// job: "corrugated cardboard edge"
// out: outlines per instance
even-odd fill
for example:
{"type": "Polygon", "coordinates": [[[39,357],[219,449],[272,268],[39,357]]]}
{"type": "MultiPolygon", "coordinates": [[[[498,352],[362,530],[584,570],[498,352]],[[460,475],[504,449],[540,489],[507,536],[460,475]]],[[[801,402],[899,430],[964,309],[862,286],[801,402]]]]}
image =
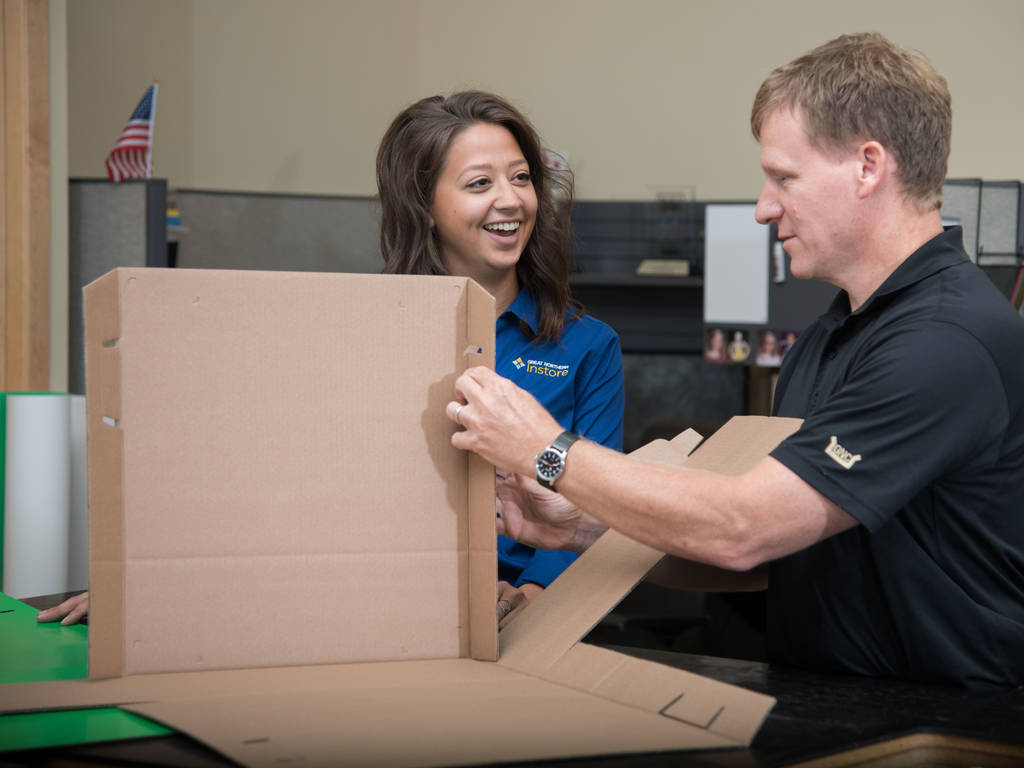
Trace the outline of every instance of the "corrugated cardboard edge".
{"type": "MultiPolygon", "coordinates": [[[[467,453],[468,471],[468,516],[469,576],[466,580],[470,618],[470,640],[469,655],[477,660],[494,661],[498,658],[498,644],[495,583],[496,579],[496,536],[494,506],[494,467],[473,453],[467,453]]],[[[494,334],[496,309],[493,297],[480,286],[471,280],[465,278],[466,342],[464,355],[466,368],[481,365],[493,369],[495,362],[494,334]]]]}
{"type": "Polygon", "coordinates": [[[88,456],[104,455],[104,460],[88,467],[88,509],[104,508],[110,511],[108,516],[89,515],[89,582],[91,586],[90,613],[91,620],[88,668],[90,677],[108,677],[122,674],[124,669],[123,486],[123,433],[121,428],[120,355],[119,343],[121,330],[120,303],[116,298],[128,278],[124,269],[117,269],[92,282],[83,289],[87,321],[85,327],[86,361],[86,407],[88,456]],[[89,311],[92,305],[107,308],[105,312],[89,311]]]}
{"type": "MultiPolygon", "coordinates": [[[[774,703],[774,699],[702,677],[578,642],[662,559],[663,554],[613,531],[608,531],[522,612],[502,634],[500,664],[705,728],[741,744],[749,744],[774,703]]],[[[732,419],[688,457],[687,452],[696,442],[690,430],[669,443],[659,440],[631,454],[636,459],[736,475],[751,468],[800,425],[800,420],[745,416],[732,419]]]]}

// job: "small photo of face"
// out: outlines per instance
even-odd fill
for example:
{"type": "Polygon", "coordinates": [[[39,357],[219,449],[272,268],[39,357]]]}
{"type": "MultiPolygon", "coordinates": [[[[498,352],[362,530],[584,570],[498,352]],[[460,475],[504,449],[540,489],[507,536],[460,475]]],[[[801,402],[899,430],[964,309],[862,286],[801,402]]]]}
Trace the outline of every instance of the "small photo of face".
{"type": "Polygon", "coordinates": [[[776,367],[781,364],[782,356],[780,348],[779,337],[775,331],[765,329],[758,332],[758,343],[756,361],[757,365],[768,367],[776,367]]]}
{"type": "Polygon", "coordinates": [[[706,331],[705,337],[704,354],[704,360],[713,363],[727,363],[726,335],[724,330],[720,328],[711,328],[706,331]]]}
{"type": "Polygon", "coordinates": [[[744,362],[749,358],[751,350],[751,346],[749,342],[747,332],[740,330],[734,330],[727,346],[727,354],[730,361],[734,363],[740,363],[744,362]]]}

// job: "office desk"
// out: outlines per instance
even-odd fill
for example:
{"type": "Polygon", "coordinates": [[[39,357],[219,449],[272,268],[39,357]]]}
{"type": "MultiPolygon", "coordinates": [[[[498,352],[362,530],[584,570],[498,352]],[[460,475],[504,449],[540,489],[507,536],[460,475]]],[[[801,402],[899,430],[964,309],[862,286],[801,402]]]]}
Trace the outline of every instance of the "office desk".
{"type": "MultiPolygon", "coordinates": [[[[885,765],[921,765],[926,756],[932,765],[973,765],[997,768],[1024,765],[1024,688],[981,691],[811,672],[754,662],[645,649],[610,646],[618,650],[774,696],[778,701],[748,750],[681,752],[546,761],[542,765],[587,768],[618,766],[641,768],[672,765],[767,768],[795,765],[832,755],[829,766],[868,765],[841,758],[839,754],[897,739],[927,739],[941,733],[947,746],[959,746],[959,750],[942,754],[915,752],[916,762],[906,755],[885,765]]],[[[171,733],[126,740],[0,753],[0,766],[80,763],[129,765],[214,767],[234,765],[185,735],[171,733]]],[[[47,607],[60,601],[57,596],[29,601],[35,607],[47,607]]]]}

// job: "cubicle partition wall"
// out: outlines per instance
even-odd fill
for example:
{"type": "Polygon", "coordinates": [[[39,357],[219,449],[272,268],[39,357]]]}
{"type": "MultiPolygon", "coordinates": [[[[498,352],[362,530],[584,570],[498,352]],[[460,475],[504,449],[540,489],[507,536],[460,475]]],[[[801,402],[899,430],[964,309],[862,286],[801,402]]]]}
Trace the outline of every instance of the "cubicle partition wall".
{"type": "Polygon", "coordinates": [[[181,231],[178,238],[177,266],[184,268],[250,269],[374,273],[382,269],[379,247],[379,206],[374,198],[329,196],[244,193],[179,189],[174,192],[173,200],[181,215],[181,231]]]}
{"type": "Polygon", "coordinates": [[[118,266],[168,267],[167,229],[166,225],[167,183],[164,179],[132,180],[114,184],[105,179],[70,179],[69,187],[69,393],[85,394],[82,287],[118,266]]]}
{"type": "MultiPolygon", "coordinates": [[[[702,257],[702,204],[673,201],[580,201],[574,208],[576,270],[572,277],[573,290],[589,312],[615,327],[622,341],[627,397],[624,444],[629,450],[660,430],[697,422],[714,425],[745,411],[745,372],[705,364],[701,357],[702,257]],[[692,274],[636,274],[643,261],[685,261],[692,274]]],[[[375,198],[270,194],[180,189],[173,192],[170,200],[180,213],[181,227],[176,233],[176,265],[182,268],[276,269],[308,271],[379,272],[383,266],[379,250],[379,205],[375,198]]]]}

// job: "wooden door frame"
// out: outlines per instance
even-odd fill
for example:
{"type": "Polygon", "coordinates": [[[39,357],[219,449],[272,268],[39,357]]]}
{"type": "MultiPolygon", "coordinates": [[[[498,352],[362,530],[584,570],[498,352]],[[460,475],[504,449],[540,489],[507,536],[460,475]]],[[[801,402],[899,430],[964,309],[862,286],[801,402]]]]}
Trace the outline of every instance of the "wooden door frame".
{"type": "Polygon", "coordinates": [[[0,19],[0,102],[3,106],[0,122],[0,228],[2,235],[0,259],[0,316],[4,328],[0,336],[0,391],[45,391],[49,389],[50,309],[49,64],[48,0],[2,0],[0,19]]]}

